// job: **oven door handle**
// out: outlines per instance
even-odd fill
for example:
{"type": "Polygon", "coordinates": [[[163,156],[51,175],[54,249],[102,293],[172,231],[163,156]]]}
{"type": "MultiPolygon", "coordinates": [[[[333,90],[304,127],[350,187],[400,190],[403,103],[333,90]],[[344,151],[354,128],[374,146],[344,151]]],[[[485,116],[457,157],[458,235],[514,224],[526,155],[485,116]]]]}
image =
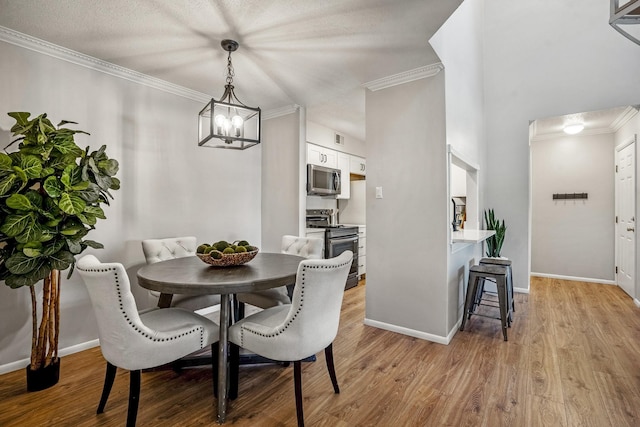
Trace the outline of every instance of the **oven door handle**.
{"type": "Polygon", "coordinates": [[[333,237],[329,238],[329,240],[332,244],[334,242],[339,243],[350,242],[354,242],[358,240],[358,236],[353,236],[351,237],[333,237]]]}

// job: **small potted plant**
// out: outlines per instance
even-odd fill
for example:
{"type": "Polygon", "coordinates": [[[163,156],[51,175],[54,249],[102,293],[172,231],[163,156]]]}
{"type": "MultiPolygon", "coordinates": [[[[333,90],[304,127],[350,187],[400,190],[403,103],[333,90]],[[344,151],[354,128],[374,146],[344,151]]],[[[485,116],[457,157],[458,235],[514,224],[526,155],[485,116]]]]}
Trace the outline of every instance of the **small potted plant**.
{"type": "Polygon", "coordinates": [[[500,220],[496,219],[493,209],[488,210],[490,211],[484,211],[484,217],[487,230],[495,230],[495,234],[487,239],[487,251],[486,255],[489,257],[499,258],[506,231],[506,227],[503,219],[501,224],[500,220]]]}
{"type": "Polygon", "coordinates": [[[58,352],[60,304],[60,272],[69,268],[69,277],[75,264],[75,257],[88,247],[103,248],[100,243],[84,238],[93,229],[98,219],[106,219],[101,204],[109,204],[110,190],[118,190],[121,184],[115,176],[119,168],[118,161],[108,158],[103,145],[99,150],[89,153],[89,147],[83,150],[74,142],[74,135],[85,131],[69,129],[63,126],[75,122],[63,121],[55,128],[45,113],[29,120],[30,112],[13,112],[8,114],[17,121],[11,130],[17,138],[5,148],[5,153],[0,153],[0,279],[12,288],[28,288],[31,296],[32,342],[30,363],[27,367],[27,389],[31,391],[40,390],[56,384],[59,378],[59,363],[58,352]],[[43,281],[42,310],[37,309],[37,293],[33,285],[43,281]],[[6,150],[17,142],[17,151],[6,150]],[[38,323],[38,311],[41,317],[38,323]]]}

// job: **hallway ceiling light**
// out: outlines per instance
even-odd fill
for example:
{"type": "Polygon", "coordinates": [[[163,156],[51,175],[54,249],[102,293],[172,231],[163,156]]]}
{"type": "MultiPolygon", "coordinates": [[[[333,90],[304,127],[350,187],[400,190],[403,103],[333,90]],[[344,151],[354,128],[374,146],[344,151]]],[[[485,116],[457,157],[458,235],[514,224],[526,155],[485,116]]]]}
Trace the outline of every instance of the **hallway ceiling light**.
{"type": "Polygon", "coordinates": [[[622,0],[623,5],[620,7],[620,0],[611,0],[610,13],[610,18],[609,22],[612,27],[624,36],[640,46],[640,0],[622,0]],[[629,26],[634,26],[634,31],[628,33],[629,26]],[[625,29],[621,28],[620,25],[628,26],[625,29]]]}
{"type": "Polygon", "coordinates": [[[199,114],[198,120],[199,126],[199,146],[244,150],[260,143],[261,109],[257,107],[249,107],[239,101],[234,92],[233,79],[234,71],[231,59],[231,53],[237,50],[239,45],[236,41],[226,39],[221,42],[222,48],[228,52],[226,84],[224,92],[219,101],[212,99],[199,114]]]}
{"type": "Polygon", "coordinates": [[[580,123],[575,123],[577,124],[572,124],[564,126],[563,130],[566,134],[573,135],[577,134],[583,131],[584,127],[584,124],[580,123]]]}

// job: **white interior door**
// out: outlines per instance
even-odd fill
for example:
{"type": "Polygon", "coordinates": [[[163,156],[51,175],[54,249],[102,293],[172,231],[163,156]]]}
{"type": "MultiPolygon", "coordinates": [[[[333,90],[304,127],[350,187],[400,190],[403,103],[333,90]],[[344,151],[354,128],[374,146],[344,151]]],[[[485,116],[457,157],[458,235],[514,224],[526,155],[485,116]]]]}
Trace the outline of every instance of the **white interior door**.
{"type": "Polygon", "coordinates": [[[635,257],[635,166],[635,138],[630,143],[616,150],[616,214],[617,218],[616,229],[616,251],[617,283],[629,296],[634,297],[635,257]]]}

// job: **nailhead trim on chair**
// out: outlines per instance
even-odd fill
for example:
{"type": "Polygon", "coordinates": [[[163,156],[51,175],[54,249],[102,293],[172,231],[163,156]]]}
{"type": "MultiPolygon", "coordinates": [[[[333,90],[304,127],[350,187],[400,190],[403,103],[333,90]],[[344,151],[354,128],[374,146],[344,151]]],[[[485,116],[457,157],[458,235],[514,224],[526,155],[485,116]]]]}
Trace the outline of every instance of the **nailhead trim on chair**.
{"type": "Polygon", "coordinates": [[[265,334],[261,333],[251,330],[247,329],[245,325],[242,326],[241,331],[241,343],[244,344],[244,332],[246,331],[262,337],[268,337],[266,338],[277,336],[284,332],[294,321],[297,317],[301,310],[304,304],[305,277],[305,273],[307,269],[334,269],[342,267],[342,266],[351,264],[351,260],[350,262],[336,265],[332,265],[310,266],[306,265],[302,268],[300,285],[301,287],[300,295],[301,293],[300,304],[296,312],[288,322],[280,329],[273,333],[269,334],[265,334]]]}
{"type": "Polygon", "coordinates": [[[137,327],[132,321],[124,310],[119,278],[115,268],[89,269],[85,269],[77,268],[83,271],[104,273],[112,271],[114,272],[117,291],[119,303],[119,307],[128,324],[137,332],[144,337],[155,342],[161,342],[172,341],[179,338],[199,332],[201,342],[200,347],[204,348],[204,327],[198,326],[191,330],[169,338],[157,339],[137,327]]]}

